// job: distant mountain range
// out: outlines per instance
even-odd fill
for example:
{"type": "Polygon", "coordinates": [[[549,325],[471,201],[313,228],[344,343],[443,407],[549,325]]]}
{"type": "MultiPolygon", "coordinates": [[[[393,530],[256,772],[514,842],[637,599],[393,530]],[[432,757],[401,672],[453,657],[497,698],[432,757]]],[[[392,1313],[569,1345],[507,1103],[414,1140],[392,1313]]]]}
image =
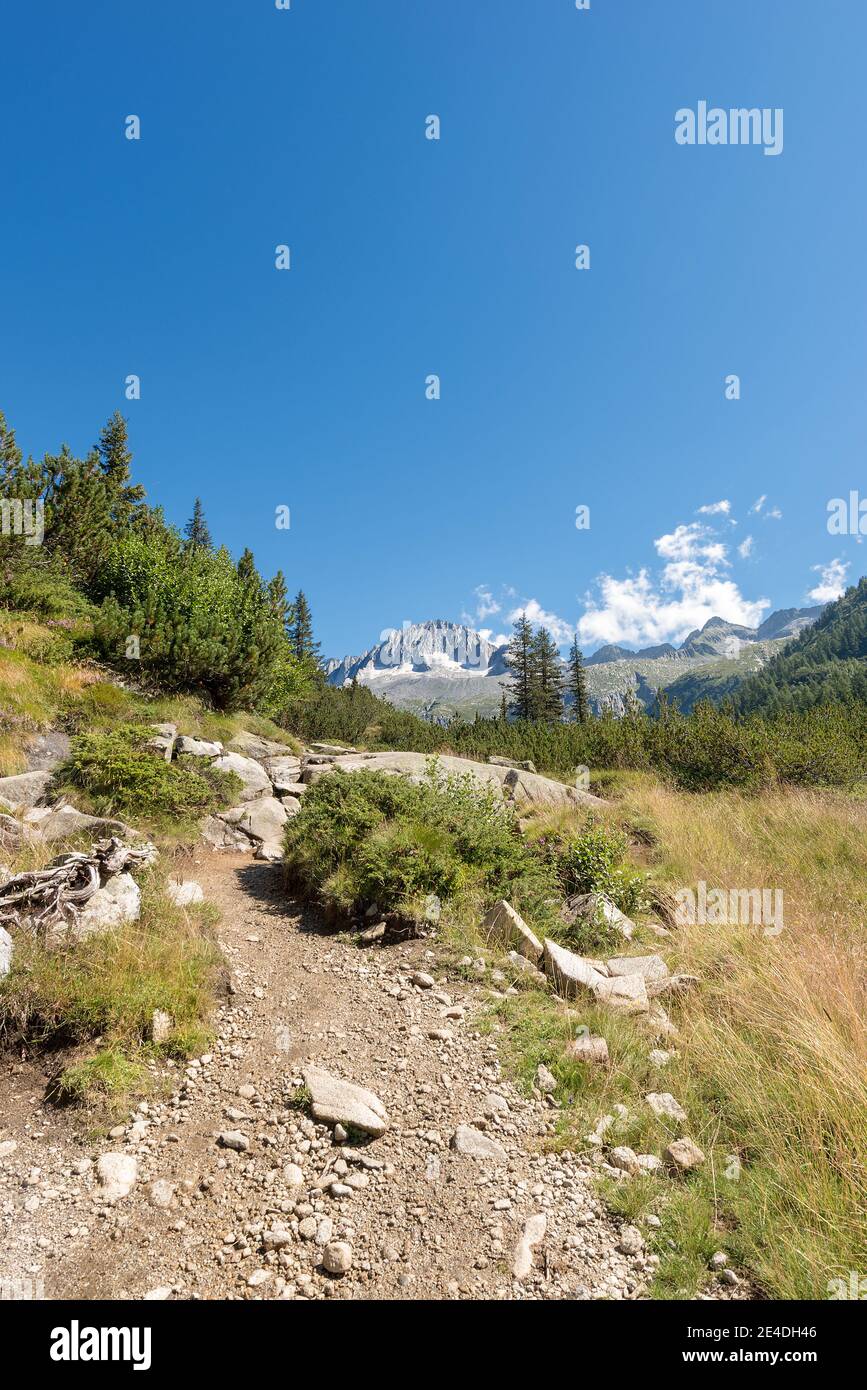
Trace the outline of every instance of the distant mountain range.
{"type": "MultiPolygon", "coordinates": [[[[446,719],[457,713],[467,717],[496,714],[508,681],[507,646],[495,646],[470,627],[437,619],[390,631],[363,654],[325,661],[327,682],[339,688],[356,680],[396,706],[430,718],[446,719]]],[[[649,708],[655,701],[657,691],[665,686],[686,709],[720,680],[732,689],[761,668],[823,613],[823,606],[776,611],[757,628],[744,627],[714,616],[676,647],[668,643],[635,651],[612,645],[602,647],[585,661],[591,705],[597,713],[607,706],[620,713],[629,690],[649,708]]]]}

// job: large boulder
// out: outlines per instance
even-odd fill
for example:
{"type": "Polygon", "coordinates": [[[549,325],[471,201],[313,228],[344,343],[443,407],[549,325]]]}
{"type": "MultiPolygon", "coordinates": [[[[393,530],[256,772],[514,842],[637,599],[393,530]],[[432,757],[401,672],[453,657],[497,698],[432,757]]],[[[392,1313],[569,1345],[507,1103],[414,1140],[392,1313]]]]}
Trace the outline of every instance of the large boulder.
{"type": "Polygon", "coordinates": [[[141,911],[141,894],[138,886],[130,874],[122,873],[114,876],[85,903],[71,932],[74,939],[78,941],[116,928],[138,919],[141,911]]]}
{"type": "Polygon", "coordinates": [[[9,806],[18,809],[28,809],[38,806],[45,796],[52,777],[51,771],[34,771],[0,778],[0,799],[9,806]]]}
{"type": "Polygon", "coordinates": [[[565,998],[585,997],[589,996],[596,997],[599,987],[607,983],[607,978],[587,960],[546,937],[544,944],[544,972],[551,978],[556,992],[565,998]]]}
{"type": "Polygon", "coordinates": [[[311,1110],[314,1118],[326,1124],[350,1126],[376,1137],[385,1133],[389,1124],[389,1118],[381,1100],[372,1092],[362,1087],[339,1078],[316,1066],[308,1065],[303,1069],[302,1076],[311,1096],[311,1110]]]}
{"type": "Polygon", "coordinates": [[[641,975],[647,983],[668,979],[669,974],[668,967],[663,959],[656,954],[639,956],[615,958],[607,961],[608,972],[610,976],[641,975]]]}
{"type": "MultiPolygon", "coordinates": [[[[441,773],[471,776],[483,788],[492,787],[517,806],[564,807],[579,805],[600,806],[604,804],[599,798],[559,781],[529,772],[447,755],[437,755],[437,766],[441,773]]],[[[333,769],[352,772],[361,769],[386,771],[402,774],[413,782],[425,781],[430,763],[430,755],[407,752],[383,752],[370,754],[333,755],[333,760],[318,767],[306,767],[303,776],[304,781],[314,780],[319,775],[326,775],[333,769]]]]}
{"type": "Polygon", "coordinates": [[[265,796],[249,802],[224,814],[222,818],[242,831],[252,839],[259,842],[271,842],[280,840],[283,827],[289,817],[283,802],[272,796],[265,796]]]}
{"type": "Polygon", "coordinates": [[[251,849],[251,841],[243,832],[223,819],[213,816],[209,816],[202,823],[200,832],[202,840],[212,848],[216,850],[239,850],[243,851],[251,849]]]}
{"type": "Polygon", "coordinates": [[[493,939],[515,950],[532,963],[537,964],[543,953],[542,944],[511,905],[505,900],[501,899],[496,902],[487,913],[480,927],[488,940],[493,939]]]}
{"type": "Polygon", "coordinates": [[[245,730],[240,732],[231,739],[228,747],[230,751],[238,752],[248,758],[264,763],[273,758],[285,755],[290,755],[290,751],[285,744],[266,739],[260,736],[245,730]]]}
{"type": "Polygon", "coordinates": [[[26,813],[23,819],[27,829],[36,834],[45,844],[60,841],[85,832],[91,837],[118,836],[130,840],[141,840],[140,832],[118,820],[88,815],[67,804],[61,804],[50,808],[36,808],[26,813]]]}
{"type": "Polygon", "coordinates": [[[29,738],[26,749],[27,770],[31,772],[36,771],[53,771],[69,757],[71,746],[71,738],[67,733],[56,729],[50,729],[29,738]]]}
{"type": "Polygon", "coordinates": [[[593,962],[568,950],[550,939],[546,939],[544,945],[544,965],[546,973],[551,977],[556,992],[565,998],[590,997],[601,1003],[632,1012],[646,1012],[649,1004],[644,978],[638,974],[609,978],[605,964],[593,962]]]}
{"type": "Polygon", "coordinates": [[[176,751],[178,755],[206,757],[215,757],[223,754],[223,744],[218,741],[209,741],[186,735],[181,735],[176,741],[176,751]]]}
{"type": "Polygon", "coordinates": [[[270,795],[272,790],[270,779],[258,761],[235,752],[229,752],[214,758],[211,765],[223,771],[233,773],[242,781],[241,801],[249,801],[261,796],[270,795]]]}

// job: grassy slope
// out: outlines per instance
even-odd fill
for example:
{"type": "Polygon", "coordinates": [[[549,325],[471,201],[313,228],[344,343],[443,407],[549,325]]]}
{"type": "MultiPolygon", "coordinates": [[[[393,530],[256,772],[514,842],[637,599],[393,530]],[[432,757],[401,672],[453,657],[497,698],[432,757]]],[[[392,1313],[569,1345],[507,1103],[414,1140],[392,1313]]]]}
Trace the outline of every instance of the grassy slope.
{"type": "Polygon", "coordinates": [[[707,1258],[722,1245],[765,1293],[776,1298],[825,1298],[829,1279],[863,1268],[867,1253],[867,1042],[863,971],[865,943],[863,854],[867,807],[834,793],[778,792],[751,798],[732,793],[689,796],[668,790],[652,779],[632,775],[611,814],[617,823],[653,828],[656,845],[649,855],[657,881],[670,888],[705,880],[710,886],[783,888],[786,928],[778,938],[765,938],[760,927],[677,927],[663,951],[672,966],[701,976],[701,986],[674,1009],[680,1029],[675,1058],[663,1071],[648,1064],[648,1041],[638,1022],[596,1009],[566,1008],[534,991],[504,1001],[495,1012],[509,1027],[502,1039],[513,1068],[529,1082],[539,1060],[553,1066],[564,1106],[563,1145],[575,1143],[618,1101],[630,1112],[609,1135],[610,1141],[657,1153],[676,1132],[689,1132],[710,1160],[701,1172],[680,1183],[649,1177],[611,1186],[607,1197],[633,1220],[652,1211],[663,1220],[660,1230],[647,1232],[662,1261],[655,1291],[659,1297],[690,1297],[707,1278],[707,1258]],[[608,1038],[611,1070],[591,1073],[562,1059],[563,1045],[582,1023],[608,1038]],[[642,1100],[648,1090],[671,1090],[688,1113],[684,1127],[659,1122],[642,1100]]]}
{"type": "MultiPolygon", "coordinates": [[[[113,1113],[148,1082],[148,1064],[160,1056],[190,1056],[205,1048],[220,958],[212,939],[213,912],[207,905],[178,910],[167,898],[165,888],[172,850],[197,838],[195,822],[166,816],[164,808],[150,804],[122,808],[137,827],[153,834],[166,853],[155,868],[138,877],[144,896],[140,921],[68,950],[49,951],[19,935],[11,973],[0,984],[0,1040],[35,1047],[64,1045],[66,1066],[58,1076],[58,1093],[81,1100],[109,1099],[113,1113]],[[175,1021],[167,1043],[156,1048],[149,1040],[153,1010],[167,1011],[175,1021]]],[[[27,737],[52,725],[72,732],[114,730],[122,723],[174,722],[185,732],[228,742],[243,729],[296,746],[286,732],[256,714],[217,715],[192,698],[150,699],[114,684],[92,667],[76,664],[55,630],[24,615],[1,614],[0,623],[0,731],[0,776],[13,774],[25,768],[27,737]]],[[[48,847],[32,846],[2,860],[12,873],[41,866],[65,847],[57,843],[48,847]]],[[[86,793],[71,791],[71,799],[85,809],[112,812],[110,805],[89,803],[86,793]]]]}

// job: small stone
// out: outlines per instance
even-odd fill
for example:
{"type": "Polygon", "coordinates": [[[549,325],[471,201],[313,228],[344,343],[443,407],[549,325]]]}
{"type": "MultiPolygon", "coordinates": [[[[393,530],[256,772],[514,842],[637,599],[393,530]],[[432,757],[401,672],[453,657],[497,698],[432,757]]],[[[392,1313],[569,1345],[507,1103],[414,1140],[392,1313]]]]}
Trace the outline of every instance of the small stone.
{"type": "Polygon", "coordinates": [[[690,1138],[686,1137],[674,1141],[665,1149],[664,1156],[667,1162],[682,1171],[688,1171],[695,1167],[699,1166],[705,1162],[705,1155],[697,1145],[690,1138]]]}
{"type": "Polygon", "coordinates": [[[652,1049],[649,1054],[649,1060],[653,1066],[662,1067],[667,1065],[674,1054],[670,1051],[662,1049],[652,1049]]]}
{"type": "Polygon", "coordinates": [[[122,1153],[107,1153],[100,1157],[97,1164],[97,1170],[99,1181],[104,1191],[105,1198],[110,1201],[122,1199],[129,1194],[136,1182],[138,1173],[138,1166],[135,1158],[122,1153]]]}
{"type": "Polygon", "coordinates": [[[425,990],[431,989],[435,984],[435,978],[424,972],[415,972],[411,977],[411,981],[419,988],[425,990]]]}
{"type": "Polygon", "coordinates": [[[590,1063],[596,1065],[607,1066],[609,1062],[609,1054],[608,1045],[605,1038],[588,1034],[583,1034],[568,1043],[564,1054],[571,1060],[590,1063]]]}
{"type": "Polygon", "coordinates": [[[267,1269],[259,1269],[252,1272],[247,1280],[247,1285],[252,1288],[260,1287],[270,1280],[272,1276],[272,1272],[267,1269]]]}
{"type": "Polygon", "coordinates": [[[499,1143],[472,1126],[462,1125],[456,1129],[449,1144],[455,1152],[477,1159],[484,1159],[504,1164],[507,1160],[506,1152],[499,1143]]]}
{"type": "Polygon", "coordinates": [[[148,1199],[151,1205],[157,1208],[167,1209],[173,1205],[175,1194],[175,1185],[166,1179],[156,1179],[149,1184],[146,1190],[148,1199]]]}
{"type": "Polygon", "coordinates": [[[728,1262],[728,1257],[725,1251],[719,1250],[712,1255],[709,1263],[711,1269],[719,1271],[727,1266],[728,1262]]]}
{"type": "Polygon", "coordinates": [[[637,1255],[644,1247],[644,1241],[641,1233],[636,1226],[627,1225],[621,1230],[617,1248],[622,1253],[628,1255],[637,1255]]]}
{"type": "Polygon", "coordinates": [[[637,1175],[641,1170],[637,1156],[629,1146],[619,1146],[612,1149],[608,1159],[612,1166],[631,1175],[637,1175]]]}
{"type": "Polygon", "coordinates": [[[557,1080],[551,1072],[545,1065],[540,1063],[537,1068],[535,1080],[537,1088],[544,1094],[549,1094],[554,1092],[557,1087],[557,1080]]]}
{"type": "Polygon", "coordinates": [[[245,1152],[249,1150],[250,1144],[250,1139],[239,1130],[221,1132],[218,1137],[219,1146],[241,1152],[245,1152]]]}
{"type": "Polygon", "coordinates": [[[529,1276],[533,1266],[533,1247],[543,1240],[546,1231],[547,1219],[543,1212],[530,1217],[525,1224],[522,1235],[517,1245],[512,1264],[512,1274],[515,1279],[524,1280],[529,1276]]]}
{"type": "Polygon", "coordinates": [[[685,1121],[687,1117],[683,1108],[670,1093],[648,1093],[644,1098],[657,1117],[668,1117],[680,1121],[685,1121]]]}
{"type": "Polygon", "coordinates": [[[348,1272],[352,1264],[353,1254],[352,1247],[347,1242],[333,1241],[328,1243],[323,1250],[322,1263],[327,1272],[336,1275],[342,1275],[348,1272]]]}

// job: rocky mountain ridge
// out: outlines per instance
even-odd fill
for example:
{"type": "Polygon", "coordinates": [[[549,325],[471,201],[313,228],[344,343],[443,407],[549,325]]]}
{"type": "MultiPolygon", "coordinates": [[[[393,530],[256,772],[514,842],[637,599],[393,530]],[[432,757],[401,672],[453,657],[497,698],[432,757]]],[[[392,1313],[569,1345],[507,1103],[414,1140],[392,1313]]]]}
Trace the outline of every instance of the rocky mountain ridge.
{"type": "MultiPolygon", "coordinates": [[[[495,645],[469,626],[436,619],[384,632],[378,642],[359,655],[330,659],[323,664],[329,684],[341,688],[357,680],[396,706],[433,719],[496,713],[508,681],[507,644],[495,645]]],[[[735,679],[756,671],[791,638],[818,619],[824,607],[776,610],[756,628],[735,624],[716,616],[689,634],[677,648],[669,642],[634,651],[615,644],[604,645],[585,660],[591,704],[596,713],[607,707],[620,714],[627,692],[631,690],[646,705],[653,703],[657,690],[685,675],[721,662],[736,663],[735,679]]]]}

